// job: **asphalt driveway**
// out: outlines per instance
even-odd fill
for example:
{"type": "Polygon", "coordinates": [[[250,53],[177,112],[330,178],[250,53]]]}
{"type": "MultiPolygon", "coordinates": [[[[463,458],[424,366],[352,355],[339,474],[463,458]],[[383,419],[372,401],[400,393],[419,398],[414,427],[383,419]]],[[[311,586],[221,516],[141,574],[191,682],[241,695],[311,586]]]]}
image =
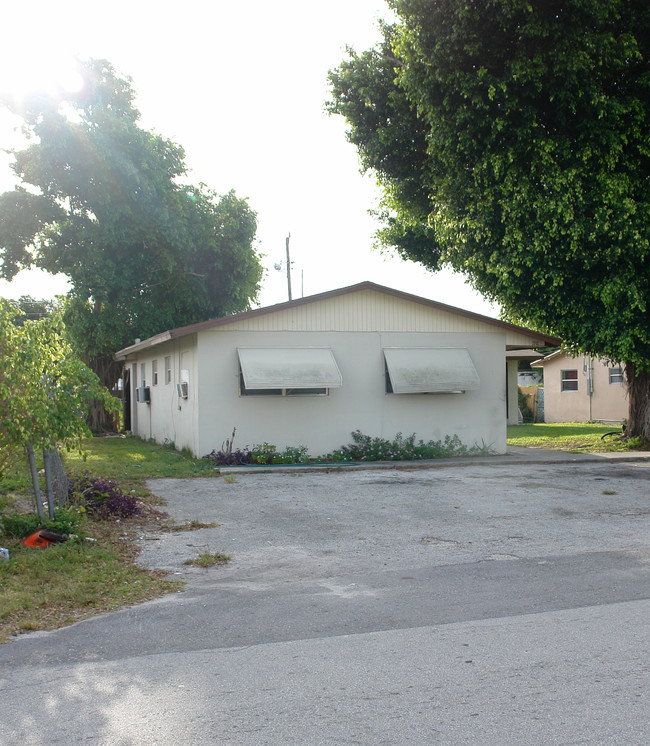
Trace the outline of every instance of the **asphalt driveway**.
{"type": "Polygon", "coordinates": [[[96,742],[102,744],[415,744],[646,744],[650,606],[650,463],[593,458],[546,458],[538,462],[502,459],[439,464],[429,468],[287,473],[237,472],[233,479],[159,480],[151,485],[176,521],[217,522],[216,528],[142,536],[141,563],[187,579],[186,591],[54,632],[29,635],[0,648],[0,744],[96,742]],[[203,569],[183,564],[203,551],[231,553],[229,565],[203,569]]]}
{"type": "Polygon", "coordinates": [[[192,585],[218,576],[219,582],[279,582],[367,572],[390,566],[392,570],[456,564],[536,558],[548,555],[566,557],[588,552],[646,550],[648,546],[650,463],[615,463],[603,460],[558,463],[453,465],[424,469],[270,473],[265,471],[234,473],[232,484],[223,480],[158,480],[152,485],[156,493],[166,500],[169,513],[177,521],[218,522],[218,528],[195,532],[145,536],[140,563],[183,575],[192,585]],[[213,571],[185,568],[182,562],[202,551],[222,551],[234,557],[229,566],[213,571]]]}

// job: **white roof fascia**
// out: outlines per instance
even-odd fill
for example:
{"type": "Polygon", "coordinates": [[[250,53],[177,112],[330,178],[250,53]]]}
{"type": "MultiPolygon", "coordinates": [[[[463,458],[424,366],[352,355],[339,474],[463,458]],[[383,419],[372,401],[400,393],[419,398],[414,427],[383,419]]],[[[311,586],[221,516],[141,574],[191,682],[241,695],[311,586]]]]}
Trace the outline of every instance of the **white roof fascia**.
{"type": "Polygon", "coordinates": [[[561,356],[569,354],[567,350],[563,349],[559,349],[554,352],[539,359],[531,363],[531,367],[537,367],[542,368],[546,362],[561,356]]]}

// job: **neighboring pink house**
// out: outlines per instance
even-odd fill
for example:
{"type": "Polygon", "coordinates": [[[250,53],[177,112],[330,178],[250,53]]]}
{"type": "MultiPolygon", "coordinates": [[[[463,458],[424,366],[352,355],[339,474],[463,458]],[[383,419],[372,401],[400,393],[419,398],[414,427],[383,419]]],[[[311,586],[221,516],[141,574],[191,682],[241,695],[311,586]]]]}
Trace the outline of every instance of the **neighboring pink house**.
{"type": "Polygon", "coordinates": [[[531,367],[544,369],[544,422],[582,422],[589,421],[620,422],[628,417],[628,403],[623,366],[610,364],[598,358],[587,356],[573,357],[570,353],[560,350],[532,363],[531,367]]]}

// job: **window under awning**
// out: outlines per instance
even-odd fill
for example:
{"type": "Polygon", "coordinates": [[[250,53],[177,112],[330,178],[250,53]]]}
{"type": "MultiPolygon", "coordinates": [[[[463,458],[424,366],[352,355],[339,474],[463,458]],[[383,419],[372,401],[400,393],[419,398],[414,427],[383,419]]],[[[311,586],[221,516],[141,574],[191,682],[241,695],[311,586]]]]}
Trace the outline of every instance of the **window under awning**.
{"type": "Polygon", "coordinates": [[[479,389],[480,380],[467,348],[384,348],[386,367],[393,393],[398,394],[421,393],[451,393],[479,389]]]}
{"type": "Polygon", "coordinates": [[[342,377],[331,348],[302,347],[278,348],[237,348],[242,375],[246,389],[262,390],[267,389],[296,389],[333,388],[342,386],[342,377]]]}

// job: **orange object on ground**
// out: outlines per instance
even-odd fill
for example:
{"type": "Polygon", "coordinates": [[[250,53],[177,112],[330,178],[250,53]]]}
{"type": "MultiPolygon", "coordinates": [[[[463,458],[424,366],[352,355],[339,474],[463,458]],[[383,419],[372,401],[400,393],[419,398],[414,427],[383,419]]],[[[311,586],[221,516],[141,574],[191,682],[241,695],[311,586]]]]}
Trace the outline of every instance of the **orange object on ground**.
{"type": "Polygon", "coordinates": [[[54,543],[65,541],[68,537],[45,529],[38,529],[20,542],[24,546],[35,548],[44,548],[54,543]]]}

